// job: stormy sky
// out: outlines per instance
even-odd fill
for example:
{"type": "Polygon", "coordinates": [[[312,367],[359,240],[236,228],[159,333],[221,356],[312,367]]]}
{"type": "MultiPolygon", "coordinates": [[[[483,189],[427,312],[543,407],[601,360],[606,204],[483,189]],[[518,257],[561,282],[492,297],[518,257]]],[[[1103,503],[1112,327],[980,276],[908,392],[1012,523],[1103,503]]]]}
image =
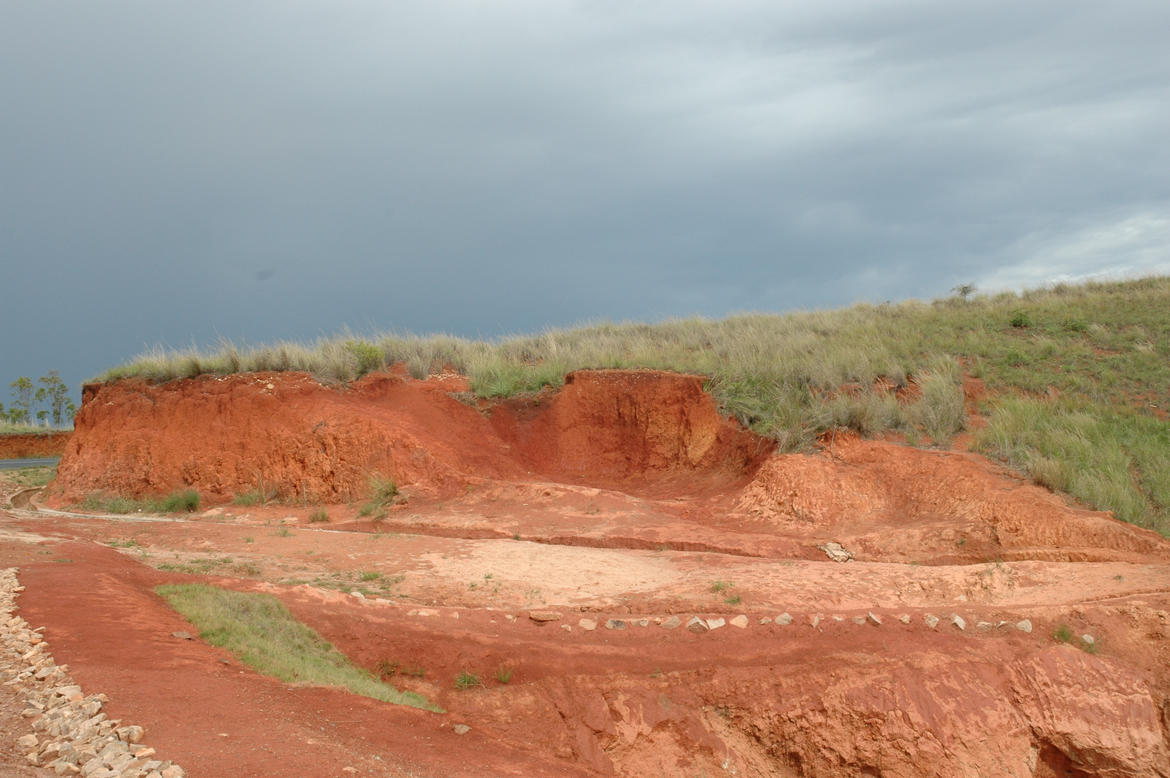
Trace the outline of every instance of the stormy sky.
{"type": "Polygon", "coordinates": [[[394,329],[488,337],[600,319],[655,321],[680,315],[788,310],[946,295],[955,284],[1018,289],[1060,280],[1170,272],[1170,3],[1163,2],[737,2],[385,2],[31,2],[0,0],[0,403],[12,378],[58,369],[71,387],[153,345],[212,345],[220,336],[246,343],[394,329]]]}

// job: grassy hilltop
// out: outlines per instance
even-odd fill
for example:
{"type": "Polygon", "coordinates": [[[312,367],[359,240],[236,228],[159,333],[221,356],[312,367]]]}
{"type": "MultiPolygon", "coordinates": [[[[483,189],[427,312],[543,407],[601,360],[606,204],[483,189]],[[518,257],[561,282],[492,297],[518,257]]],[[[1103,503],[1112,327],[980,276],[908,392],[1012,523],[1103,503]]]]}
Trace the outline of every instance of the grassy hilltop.
{"type": "Polygon", "coordinates": [[[405,362],[412,375],[421,377],[449,366],[471,378],[473,392],[482,397],[511,396],[562,384],[565,373],[582,368],[654,368],[706,374],[709,388],[727,412],[789,451],[807,450],[824,431],[845,426],[868,436],[896,430],[915,443],[943,443],[964,427],[963,375],[981,379],[989,392],[980,409],[989,424],[976,432],[976,446],[987,455],[1006,461],[1048,487],[1074,495],[1094,507],[1113,510],[1119,518],[1170,535],[1170,293],[1170,276],[1123,282],[1064,285],[1029,292],[851,307],[832,311],[742,315],[720,320],[694,318],[655,324],[600,324],[490,342],[448,336],[386,335],[324,339],[312,345],[286,343],[243,350],[226,342],[213,351],[152,351],[99,377],[102,381],[134,376],[160,381],[199,375],[272,370],[305,370],[325,381],[345,382],[393,363],[405,362]]]}

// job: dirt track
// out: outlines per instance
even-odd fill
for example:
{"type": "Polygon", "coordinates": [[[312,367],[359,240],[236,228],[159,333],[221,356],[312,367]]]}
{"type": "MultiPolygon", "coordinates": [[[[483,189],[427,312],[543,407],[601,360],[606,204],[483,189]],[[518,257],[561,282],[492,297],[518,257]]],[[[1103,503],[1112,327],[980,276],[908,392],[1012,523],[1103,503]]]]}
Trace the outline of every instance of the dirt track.
{"type": "MultiPolygon", "coordinates": [[[[67,517],[21,511],[0,514],[0,526],[43,536],[39,544],[0,538],[0,563],[21,567],[23,611],[82,685],[109,694],[111,711],[146,726],[152,745],[197,776],[274,775],[340,776],[348,765],[363,775],[1170,775],[1170,544],[1156,536],[1074,506],[967,453],[921,451],[887,443],[837,439],[831,454],[736,458],[738,473],[691,458],[691,469],[667,462],[630,470],[629,459],[611,466],[590,486],[581,456],[523,448],[527,469],[503,460],[490,479],[458,470],[467,455],[429,448],[408,501],[377,523],[358,517],[357,504],[329,504],[329,524],[308,524],[314,506],[222,507],[178,523],[67,517]],[[390,682],[426,694],[449,713],[425,714],[322,689],[290,688],[257,676],[208,645],[171,637],[186,625],[151,592],[157,583],[195,578],[241,589],[271,591],[356,662],[373,671],[398,667],[390,682]],[[743,614],[748,627],[725,626],[703,634],[664,626],[672,616],[730,620],[743,614]],[[856,554],[852,562],[833,563],[816,546],[833,539],[856,554]],[[461,670],[477,673],[485,686],[457,692],[452,681],[461,670]],[[545,624],[528,618],[533,611],[560,614],[545,624]],[[495,677],[502,667],[513,672],[507,685],[495,677]],[[1067,626],[1067,645],[1052,635],[1067,626]]],[[[574,446],[600,445],[606,435],[569,435],[566,414],[525,420],[523,410],[492,428],[515,448],[551,417],[574,446]]],[[[688,451],[667,441],[656,450],[688,451]]]]}

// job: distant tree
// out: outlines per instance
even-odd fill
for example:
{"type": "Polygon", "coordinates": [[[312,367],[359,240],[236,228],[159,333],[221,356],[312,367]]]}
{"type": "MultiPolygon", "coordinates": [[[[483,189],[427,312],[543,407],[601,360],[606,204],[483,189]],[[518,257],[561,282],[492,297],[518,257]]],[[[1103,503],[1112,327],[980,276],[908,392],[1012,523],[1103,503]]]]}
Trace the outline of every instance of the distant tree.
{"type": "Polygon", "coordinates": [[[28,423],[31,415],[31,407],[33,398],[34,384],[30,378],[21,376],[10,384],[12,394],[14,401],[8,413],[9,420],[15,424],[28,423]]]}
{"type": "Polygon", "coordinates": [[[966,301],[977,289],[974,283],[967,283],[954,286],[951,291],[966,301]]]}
{"type": "MultiPolygon", "coordinates": [[[[56,370],[52,370],[46,375],[37,380],[44,386],[37,388],[36,397],[38,402],[47,402],[49,406],[48,410],[53,426],[61,426],[64,421],[72,421],[75,415],[76,409],[68,394],[68,389],[56,370]]],[[[38,413],[38,419],[42,415],[38,413]]]]}

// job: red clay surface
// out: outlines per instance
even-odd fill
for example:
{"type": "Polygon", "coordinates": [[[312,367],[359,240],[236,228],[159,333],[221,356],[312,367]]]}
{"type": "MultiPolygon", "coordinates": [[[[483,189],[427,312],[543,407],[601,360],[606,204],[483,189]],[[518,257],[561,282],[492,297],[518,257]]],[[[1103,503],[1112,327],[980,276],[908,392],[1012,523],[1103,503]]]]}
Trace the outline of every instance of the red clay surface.
{"type": "Polygon", "coordinates": [[[111,714],[146,726],[148,743],[198,776],[273,775],[419,775],[1170,776],[1170,542],[1080,507],[968,453],[928,451],[837,435],[831,449],[815,455],[774,455],[767,444],[720,417],[697,377],[608,371],[576,374],[560,394],[478,409],[462,402],[462,379],[370,378],[346,392],[321,387],[306,376],[269,375],[89,389],[57,481],[58,499],[100,489],[164,492],[189,482],[212,498],[257,484],[304,485],[293,494],[331,494],[328,523],[308,523],[317,504],[222,505],[176,522],[18,511],[0,515],[0,561],[21,567],[21,609],[84,688],[109,694],[111,714]],[[271,592],[358,664],[441,705],[442,715],[401,708],[330,690],[291,687],[258,676],[204,642],[171,637],[189,626],[153,593],[154,585],[198,579],[243,590],[271,592]],[[360,493],[371,470],[398,480],[408,499],[375,522],[335,496],[360,493]],[[746,630],[727,625],[702,635],[657,624],[694,616],[748,619],[746,630]],[[852,563],[832,563],[817,546],[836,540],[856,555],[852,563]],[[458,692],[453,679],[464,670],[480,676],[484,686],[458,692]],[[546,624],[528,618],[543,610],[560,615],[546,624]]]}

